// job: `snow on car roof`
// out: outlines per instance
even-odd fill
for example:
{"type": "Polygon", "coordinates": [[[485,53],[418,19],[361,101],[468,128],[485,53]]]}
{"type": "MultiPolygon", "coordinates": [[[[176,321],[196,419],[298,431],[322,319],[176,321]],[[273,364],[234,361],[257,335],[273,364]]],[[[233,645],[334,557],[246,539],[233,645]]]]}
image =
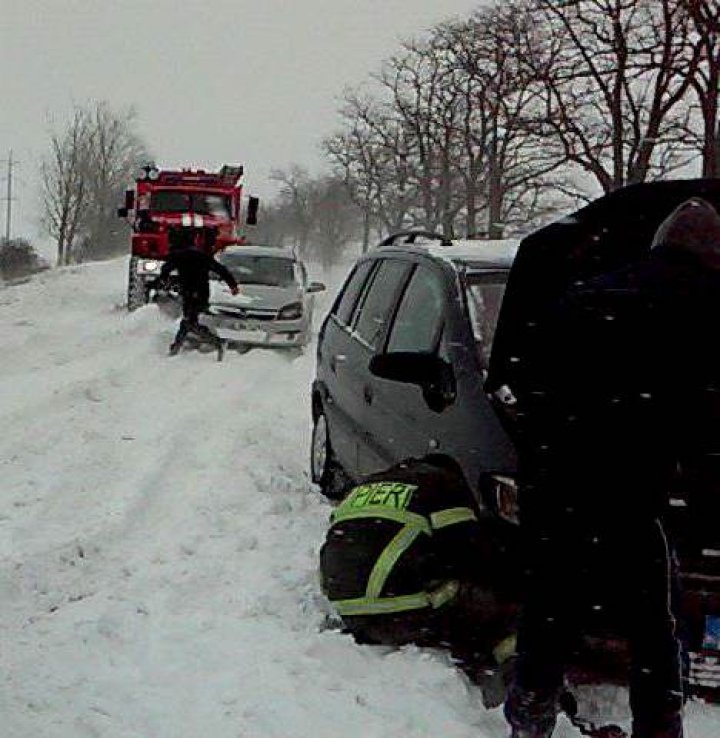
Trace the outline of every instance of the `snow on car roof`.
{"type": "Polygon", "coordinates": [[[418,241],[417,245],[427,249],[433,256],[450,260],[454,262],[485,264],[498,264],[509,267],[518,249],[520,243],[519,239],[486,240],[474,239],[453,239],[450,245],[444,245],[439,241],[418,241]]]}

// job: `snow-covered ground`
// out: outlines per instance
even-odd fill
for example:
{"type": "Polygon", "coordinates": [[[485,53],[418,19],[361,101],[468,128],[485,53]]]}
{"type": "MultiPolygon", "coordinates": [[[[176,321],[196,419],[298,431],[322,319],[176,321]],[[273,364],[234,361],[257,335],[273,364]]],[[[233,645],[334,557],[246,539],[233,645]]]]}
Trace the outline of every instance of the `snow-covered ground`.
{"type": "MultiPolygon", "coordinates": [[[[49,272],[26,284],[0,290],[0,735],[5,738],[440,738],[501,738],[507,734],[500,710],[484,711],[477,692],[441,652],[361,647],[325,625],[328,611],[316,585],[316,557],[330,509],[308,480],[309,387],[314,367],[312,350],[299,358],[262,350],[230,355],[219,365],[212,354],[185,353],[172,359],[165,356],[175,325],[151,306],[129,315],[123,308],[125,260],[49,272]]],[[[689,738],[716,738],[720,733],[720,709],[693,702],[687,720],[689,738]]],[[[562,720],[557,736],[579,735],[562,720]]]]}

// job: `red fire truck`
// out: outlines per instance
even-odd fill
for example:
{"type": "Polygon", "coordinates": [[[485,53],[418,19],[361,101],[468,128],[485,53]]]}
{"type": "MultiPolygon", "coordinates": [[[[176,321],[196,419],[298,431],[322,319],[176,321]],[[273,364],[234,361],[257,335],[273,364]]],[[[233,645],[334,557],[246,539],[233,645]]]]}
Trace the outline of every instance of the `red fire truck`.
{"type": "MultiPolygon", "coordinates": [[[[149,298],[148,282],[156,278],[169,251],[169,234],[172,229],[187,227],[213,231],[212,249],[216,252],[232,244],[241,244],[246,241],[241,232],[242,218],[242,183],[243,167],[226,165],[216,172],[189,169],[163,170],[153,165],[141,167],[134,189],[127,189],[124,207],[118,209],[118,215],[127,219],[132,227],[127,299],[128,309],[133,310],[145,304],[149,298]]],[[[252,226],[257,222],[258,199],[251,197],[248,201],[245,223],[252,226]]]]}

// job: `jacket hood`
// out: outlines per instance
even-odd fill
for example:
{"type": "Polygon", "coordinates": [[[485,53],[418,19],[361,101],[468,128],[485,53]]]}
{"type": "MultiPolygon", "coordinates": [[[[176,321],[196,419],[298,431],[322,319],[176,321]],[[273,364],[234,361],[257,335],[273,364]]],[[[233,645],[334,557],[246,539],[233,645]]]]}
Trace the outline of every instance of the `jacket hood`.
{"type": "Polygon", "coordinates": [[[720,269],[720,216],[713,206],[704,200],[694,197],[680,205],[660,225],[653,238],[652,249],[659,248],[665,251],[683,252],[692,255],[713,268],[720,269]]]}

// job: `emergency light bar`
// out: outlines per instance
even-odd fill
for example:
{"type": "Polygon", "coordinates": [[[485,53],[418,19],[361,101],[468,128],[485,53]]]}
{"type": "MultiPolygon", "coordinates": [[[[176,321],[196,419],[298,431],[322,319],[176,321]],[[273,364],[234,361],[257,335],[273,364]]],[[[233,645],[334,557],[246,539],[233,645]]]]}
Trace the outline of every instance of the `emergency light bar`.
{"type": "Polygon", "coordinates": [[[136,179],[139,180],[150,180],[154,181],[158,179],[160,175],[159,169],[153,164],[148,164],[143,166],[142,166],[138,172],[136,179]]]}

